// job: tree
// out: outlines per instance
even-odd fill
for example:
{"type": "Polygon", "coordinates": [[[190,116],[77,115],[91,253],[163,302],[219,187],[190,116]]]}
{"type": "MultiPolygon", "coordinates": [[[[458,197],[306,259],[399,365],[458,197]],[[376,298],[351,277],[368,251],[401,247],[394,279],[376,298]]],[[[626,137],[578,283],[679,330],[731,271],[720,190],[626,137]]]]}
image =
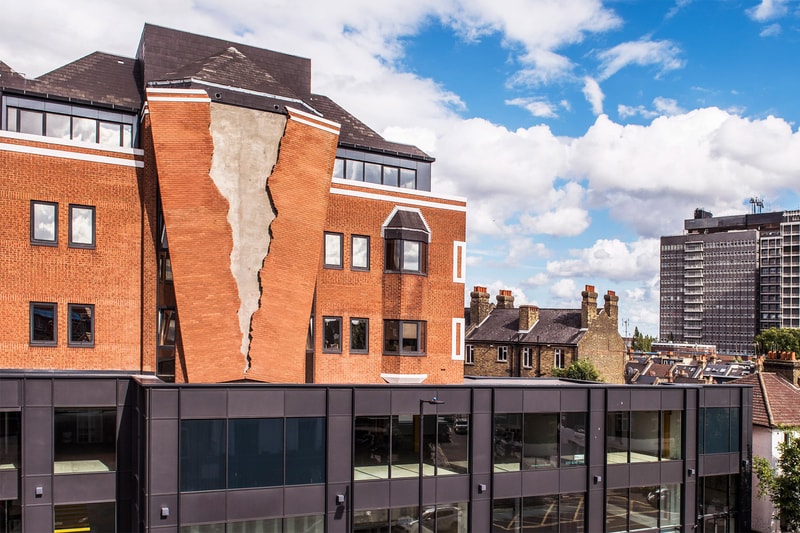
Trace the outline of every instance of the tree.
{"type": "Polygon", "coordinates": [[[756,335],[755,340],[759,354],[764,354],[768,352],[793,352],[800,353],[800,329],[796,328],[768,328],[756,335]]]}
{"type": "Polygon", "coordinates": [[[762,498],[768,497],[778,511],[782,526],[782,530],[795,531],[800,527],[800,500],[798,496],[800,492],[800,437],[795,435],[796,428],[786,428],[786,439],[778,445],[779,457],[775,468],[771,467],[768,460],[757,456],[753,458],[753,470],[759,481],[758,497],[762,498]]]}
{"type": "Polygon", "coordinates": [[[554,369],[553,373],[555,377],[561,377],[571,379],[589,381],[603,381],[591,361],[584,359],[580,360],[574,361],[567,367],[562,369],[554,369]]]}
{"type": "Polygon", "coordinates": [[[650,352],[652,349],[652,344],[655,339],[653,336],[647,335],[642,335],[637,326],[635,328],[631,342],[631,348],[633,351],[650,352]]]}

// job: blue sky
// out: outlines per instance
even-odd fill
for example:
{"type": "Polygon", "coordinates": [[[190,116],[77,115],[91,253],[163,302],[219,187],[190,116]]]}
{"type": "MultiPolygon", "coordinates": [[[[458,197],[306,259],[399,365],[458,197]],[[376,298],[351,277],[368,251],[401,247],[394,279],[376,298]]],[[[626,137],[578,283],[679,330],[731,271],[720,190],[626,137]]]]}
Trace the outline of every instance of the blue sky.
{"type": "Polygon", "coordinates": [[[543,307],[578,307],[583,285],[594,284],[601,294],[613,289],[620,297],[620,316],[647,334],[658,334],[658,236],[678,234],[697,206],[719,215],[748,212],[752,195],[764,198],[767,210],[799,209],[800,120],[800,0],[439,0],[339,0],[207,1],[32,0],[5,5],[0,60],[32,78],[95,50],[134,56],[144,21],[312,58],[314,91],[328,95],[392,141],[414,143],[435,157],[433,191],[468,198],[468,292],[474,284],[513,291],[518,303],[534,303],[543,307]]]}

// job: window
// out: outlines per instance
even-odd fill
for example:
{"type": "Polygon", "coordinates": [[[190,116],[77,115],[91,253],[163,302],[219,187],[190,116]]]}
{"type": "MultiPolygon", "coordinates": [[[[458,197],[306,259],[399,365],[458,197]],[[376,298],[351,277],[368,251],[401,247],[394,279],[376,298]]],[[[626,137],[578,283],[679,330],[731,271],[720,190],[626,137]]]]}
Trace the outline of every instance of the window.
{"type": "Polygon", "coordinates": [[[648,530],[654,531],[660,528],[680,525],[681,492],[681,486],[677,484],[636,487],[606,490],[606,531],[613,532],[648,530]]]}
{"type": "Polygon", "coordinates": [[[71,504],[54,505],[53,509],[54,515],[54,532],[60,532],[98,531],[116,532],[116,506],[114,502],[103,502],[105,503],[71,504]]]}
{"type": "Polygon", "coordinates": [[[324,239],[324,264],[325,268],[342,268],[343,264],[343,252],[342,248],[343,235],[340,233],[330,233],[326,232],[324,239]]]}
{"type": "Polygon", "coordinates": [[[68,344],[71,346],[90,347],[94,347],[94,305],[86,304],[68,304],[69,321],[68,344]]]}
{"type": "Polygon", "coordinates": [[[32,302],[30,305],[30,345],[56,346],[57,342],[57,303],[40,303],[32,302]]]}
{"type": "Polygon", "coordinates": [[[720,407],[718,408],[708,408],[700,410],[700,424],[703,431],[702,440],[699,444],[701,454],[710,454],[736,452],[740,451],[739,432],[739,407],[720,407]]]}
{"type": "Polygon", "coordinates": [[[286,418],[285,453],[285,485],[291,485],[325,483],[326,422],[325,418],[286,418]]]}
{"type": "Polygon", "coordinates": [[[582,493],[525,497],[523,498],[497,499],[492,501],[492,531],[517,533],[530,531],[567,532],[584,531],[584,521],[585,495],[582,493]]]}
{"type": "Polygon", "coordinates": [[[350,321],[350,352],[363,353],[368,353],[368,319],[364,318],[352,318],[350,321]]]}
{"type": "Polygon", "coordinates": [[[384,320],[384,353],[390,354],[409,355],[424,355],[426,348],[426,322],[422,321],[414,321],[384,320]]]}
{"type": "Polygon", "coordinates": [[[417,169],[404,168],[386,164],[371,163],[349,159],[337,158],[334,163],[333,178],[353,180],[396,187],[417,189],[417,169]]]}
{"type": "Polygon", "coordinates": [[[180,491],[187,492],[225,489],[226,480],[225,473],[225,450],[226,446],[225,431],[225,420],[218,419],[208,420],[182,420],[180,424],[180,491]]]}
{"type": "MultiPolygon", "coordinates": [[[[20,412],[0,412],[0,470],[20,467],[20,428],[20,412]]],[[[2,521],[0,521],[0,526],[2,525],[2,521]]]]}
{"type": "Polygon", "coordinates": [[[560,369],[564,368],[565,364],[564,359],[564,355],[562,349],[554,349],[554,368],[558,368],[560,369]]]}
{"type": "Polygon", "coordinates": [[[606,425],[607,431],[606,443],[607,464],[619,463],[654,462],[661,460],[682,459],[681,437],[682,429],[682,420],[681,413],[677,411],[627,411],[625,412],[608,412],[606,425]]]}
{"type": "Polygon", "coordinates": [[[387,271],[393,272],[416,273],[424,274],[427,273],[427,242],[398,239],[386,239],[386,256],[385,267],[387,271]]]}
{"type": "Polygon", "coordinates": [[[31,201],[30,226],[30,236],[32,244],[43,245],[56,246],[58,242],[58,207],[57,203],[37,201],[31,201]]]}
{"type": "Polygon", "coordinates": [[[498,346],[497,349],[497,361],[500,362],[507,362],[508,360],[508,347],[506,346],[498,346]]]}
{"type": "Polygon", "coordinates": [[[341,340],[342,334],[342,321],[341,317],[323,317],[323,352],[329,352],[340,353],[342,350],[341,340]]]}
{"type": "Polygon", "coordinates": [[[283,466],[283,419],[272,419],[231,419],[228,423],[228,488],[238,488],[279,486],[283,484],[284,475],[283,466]]]}
{"type": "Polygon", "coordinates": [[[354,235],[351,238],[351,268],[355,270],[369,270],[370,266],[370,240],[368,236],[354,235]]]}
{"type": "Polygon", "coordinates": [[[497,413],[494,418],[494,472],[505,472],[546,468],[581,466],[585,464],[585,442],[586,412],[564,412],[562,413],[497,413]]]}
{"type": "Polygon", "coordinates": [[[532,349],[529,347],[523,347],[522,350],[523,367],[528,368],[532,368],[532,349]]]}
{"type": "Polygon", "coordinates": [[[54,474],[66,474],[80,472],[103,472],[116,470],[116,408],[55,408],[54,413],[54,474]]]}
{"type": "Polygon", "coordinates": [[[177,325],[177,311],[172,308],[158,308],[157,325],[157,348],[156,375],[161,379],[168,382],[174,382],[175,376],[175,352],[177,325]]]}
{"type": "Polygon", "coordinates": [[[69,205],[69,211],[70,215],[69,220],[69,246],[76,248],[95,248],[95,208],[90,206],[69,205]]]}
{"type": "Polygon", "coordinates": [[[465,364],[473,365],[474,363],[474,346],[472,345],[467,345],[466,348],[465,364]]]}

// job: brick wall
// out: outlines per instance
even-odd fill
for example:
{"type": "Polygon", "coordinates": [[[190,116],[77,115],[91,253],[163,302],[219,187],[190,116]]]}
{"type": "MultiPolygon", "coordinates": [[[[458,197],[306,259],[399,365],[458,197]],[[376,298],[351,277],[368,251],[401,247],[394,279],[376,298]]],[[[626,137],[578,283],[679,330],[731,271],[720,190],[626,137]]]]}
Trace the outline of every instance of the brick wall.
{"type": "Polygon", "coordinates": [[[619,334],[617,321],[608,316],[605,311],[601,311],[592,321],[592,325],[579,342],[578,351],[578,358],[590,360],[604,381],[608,383],[624,383],[624,372],[626,349],[624,341],[619,334]]]}

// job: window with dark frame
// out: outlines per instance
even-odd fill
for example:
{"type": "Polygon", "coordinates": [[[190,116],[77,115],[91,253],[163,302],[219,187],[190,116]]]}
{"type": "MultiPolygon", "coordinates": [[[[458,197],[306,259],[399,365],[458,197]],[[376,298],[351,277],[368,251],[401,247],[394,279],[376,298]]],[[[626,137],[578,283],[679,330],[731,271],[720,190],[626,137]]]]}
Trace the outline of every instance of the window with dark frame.
{"type": "Polygon", "coordinates": [[[168,382],[174,382],[175,376],[175,351],[177,328],[177,311],[173,308],[158,308],[157,325],[157,348],[156,371],[157,376],[161,379],[168,382]]]}
{"type": "Polygon", "coordinates": [[[370,270],[370,240],[369,236],[357,235],[351,235],[351,268],[355,270],[370,270]]]}
{"type": "Polygon", "coordinates": [[[341,269],[343,266],[343,234],[339,233],[335,233],[325,232],[324,237],[324,264],[325,268],[330,268],[341,269]]]}
{"type": "Polygon", "coordinates": [[[394,355],[425,355],[426,349],[426,321],[384,320],[384,353],[394,355]]]}
{"type": "Polygon", "coordinates": [[[91,206],[75,205],[69,205],[69,246],[75,248],[82,248],[95,249],[95,207],[91,206]]]}
{"type": "Polygon", "coordinates": [[[350,353],[368,353],[368,319],[364,318],[350,318],[350,353]]]}
{"type": "Polygon", "coordinates": [[[30,307],[30,345],[53,346],[57,345],[57,303],[31,302],[30,307]]]}
{"type": "Polygon", "coordinates": [[[38,245],[53,246],[57,246],[58,242],[58,203],[50,202],[31,200],[30,225],[30,236],[31,244],[38,245]]]}
{"type": "Polygon", "coordinates": [[[95,315],[94,314],[94,305],[90,304],[68,304],[69,323],[68,330],[68,345],[75,347],[93,347],[95,339],[94,332],[95,315]]]}
{"type": "MultiPolygon", "coordinates": [[[[86,108],[82,110],[74,106],[66,106],[66,111],[61,113],[31,109],[9,105],[6,109],[7,119],[6,130],[14,132],[70,140],[93,143],[110,146],[133,147],[133,123],[135,115],[124,116],[123,122],[117,122],[112,119],[108,120],[78,116],[81,113],[92,113],[97,111],[86,108]],[[69,109],[73,109],[78,115],[69,115],[69,109]]],[[[16,105],[41,105],[41,102],[20,102],[16,105]]],[[[108,116],[120,117],[119,113],[113,113],[108,116]]]]}
{"type": "Polygon", "coordinates": [[[342,349],[342,317],[323,317],[322,321],[323,323],[323,341],[323,352],[334,353],[341,353],[342,349]]]}
{"type": "Polygon", "coordinates": [[[427,253],[428,243],[423,241],[396,239],[385,239],[386,244],[385,263],[385,271],[392,272],[427,274],[427,253]]]}

